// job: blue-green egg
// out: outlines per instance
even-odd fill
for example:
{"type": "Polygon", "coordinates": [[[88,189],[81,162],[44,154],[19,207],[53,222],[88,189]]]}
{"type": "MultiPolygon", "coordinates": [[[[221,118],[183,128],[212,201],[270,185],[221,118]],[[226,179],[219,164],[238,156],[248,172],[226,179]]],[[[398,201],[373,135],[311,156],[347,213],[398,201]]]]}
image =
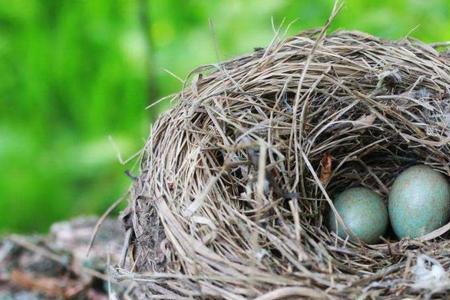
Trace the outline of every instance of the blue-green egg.
{"type": "Polygon", "coordinates": [[[449,221],[450,215],[450,186],[445,176],[429,167],[424,165],[418,165],[409,168],[401,173],[395,180],[390,192],[389,197],[388,210],[392,227],[396,235],[400,238],[408,237],[413,238],[419,237],[428,233],[442,226],[449,221]]]}
{"type": "MultiPolygon", "coordinates": [[[[389,220],[388,213],[386,206],[382,199],[378,194],[367,188],[361,187],[357,187],[348,189],[338,195],[334,201],[334,205],[337,211],[342,218],[346,226],[350,229],[354,236],[350,236],[350,240],[357,240],[356,237],[365,242],[371,244],[378,242],[385,233],[387,229],[389,220]]],[[[339,237],[346,238],[347,234],[342,225],[338,224],[335,214],[331,211],[328,218],[328,223],[330,230],[335,231],[339,237]]]]}

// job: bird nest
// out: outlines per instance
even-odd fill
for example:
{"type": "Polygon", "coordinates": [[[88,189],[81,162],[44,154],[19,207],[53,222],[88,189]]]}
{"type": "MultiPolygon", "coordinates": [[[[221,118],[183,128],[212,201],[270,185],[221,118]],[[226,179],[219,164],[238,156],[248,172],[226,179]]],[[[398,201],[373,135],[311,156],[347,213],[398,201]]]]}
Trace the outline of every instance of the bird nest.
{"type": "Polygon", "coordinates": [[[450,242],[445,238],[446,226],[421,238],[398,240],[390,233],[376,246],[342,239],[324,226],[328,212],[334,209],[332,201],[336,193],[353,186],[365,186],[377,192],[385,200],[395,177],[403,170],[415,164],[425,164],[446,175],[450,175],[450,58],[435,47],[409,38],[398,41],[387,41],[364,33],[340,31],[327,35],[324,30],[305,32],[284,40],[275,38],[267,48],[256,49],[252,54],[214,65],[199,68],[191,74],[182,92],[173,97],[174,107],[156,121],[143,152],[141,174],[134,184],[128,210],[134,237],[130,253],[131,269],[118,269],[118,278],[136,281],[142,297],[160,297],[166,299],[249,299],[347,298],[388,296],[392,298],[446,293],[447,277],[445,271],[425,273],[431,268],[442,270],[450,263],[450,242]]]}

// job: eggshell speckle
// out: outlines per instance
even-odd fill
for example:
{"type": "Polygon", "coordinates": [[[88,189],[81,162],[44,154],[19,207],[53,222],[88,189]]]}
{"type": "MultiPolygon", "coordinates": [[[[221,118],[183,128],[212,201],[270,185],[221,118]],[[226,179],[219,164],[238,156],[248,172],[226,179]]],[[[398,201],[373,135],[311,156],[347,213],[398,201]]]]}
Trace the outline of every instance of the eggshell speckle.
{"type": "MultiPolygon", "coordinates": [[[[361,187],[347,189],[337,196],[334,202],[334,206],[346,225],[354,235],[349,238],[356,241],[355,236],[368,244],[378,242],[380,237],[385,234],[388,224],[388,214],[386,206],[380,196],[369,189],[361,187]]],[[[342,225],[339,225],[333,212],[330,212],[328,219],[329,228],[343,238],[348,237],[342,225]]]]}
{"type": "Polygon", "coordinates": [[[418,165],[409,168],[401,173],[396,179],[390,191],[388,207],[391,224],[394,231],[399,238],[409,237],[414,238],[424,235],[442,226],[449,221],[450,215],[450,186],[445,176],[429,167],[424,165],[418,165]]]}

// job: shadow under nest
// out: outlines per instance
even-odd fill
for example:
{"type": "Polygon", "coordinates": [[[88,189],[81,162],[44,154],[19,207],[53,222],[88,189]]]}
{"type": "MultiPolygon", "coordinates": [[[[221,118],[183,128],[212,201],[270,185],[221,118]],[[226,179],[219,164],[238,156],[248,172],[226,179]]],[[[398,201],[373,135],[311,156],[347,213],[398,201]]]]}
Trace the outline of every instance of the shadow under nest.
{"type": "Polygon", "coordinates": [[[270,46],[246,56],[195,70],[181,93],[173,97],[174,107],[156,122],[143,152],[140,176],[132,188],[129,209],[135,238],[132,248],[133,270],[118,269],[119,278],[131,279],[139,285],[139,296],[176,298],[275,299],[366,297],[386,296],[391,297],[424,294],[430,291],[414,289],[414,279],[411,270],[419,254],[431,255],[446,268],[450,262],[449,242],[444,234],[427,240],[399,240],[387,235],[382,243],[369,245],[342,240],[323,226],[335,194],[351,186],[366,186],[377,192],[385,199],[395,177],[406,168],[416,164],[426,164],[448,176],[450,172],[450,60],[447,54],[417,40],[386,41],[364,33],[339,31],[324,37],[317,31],[309,31],[285,40],[275,38],[270,46]]]}

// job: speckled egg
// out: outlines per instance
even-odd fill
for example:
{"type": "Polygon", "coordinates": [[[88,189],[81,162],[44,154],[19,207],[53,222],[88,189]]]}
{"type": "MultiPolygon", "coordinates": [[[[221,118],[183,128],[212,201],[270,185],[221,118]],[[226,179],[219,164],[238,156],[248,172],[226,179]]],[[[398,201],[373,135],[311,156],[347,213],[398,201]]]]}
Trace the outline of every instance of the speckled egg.
{"type": "MultiPolygon", "coordinates": [[[[369,189],[363,187],[349,188],[337,196],[334,202],[334,205],[337,211],[342,218],[346,226],[350,229],[354,236],[349,236],[351,240],[356,240],[354,235],[365,242],[370,244],[378,242],[381,236],[384,235],[388,226],[388,214],[386,206],[380,196],[369,189]]],[[[328,224],[330,229],[338,234],[341,238],[346,238],[347,234],[344,230],[343,226],[338,224],[334,213],[331,211],[328,218],[328,224]]]]}
{"type": "Polygon", "coordinates": [[[450,186],[445,176],[429,167],[424,165],[418,165],[409,168],[401,173],[395,180],[390,192],[389,197],[388,209],[391,223],[394,231],[399,238],[409,237],[413,238],[422,236],[440,227],[449,221],[450,215],[450,186]]]}

